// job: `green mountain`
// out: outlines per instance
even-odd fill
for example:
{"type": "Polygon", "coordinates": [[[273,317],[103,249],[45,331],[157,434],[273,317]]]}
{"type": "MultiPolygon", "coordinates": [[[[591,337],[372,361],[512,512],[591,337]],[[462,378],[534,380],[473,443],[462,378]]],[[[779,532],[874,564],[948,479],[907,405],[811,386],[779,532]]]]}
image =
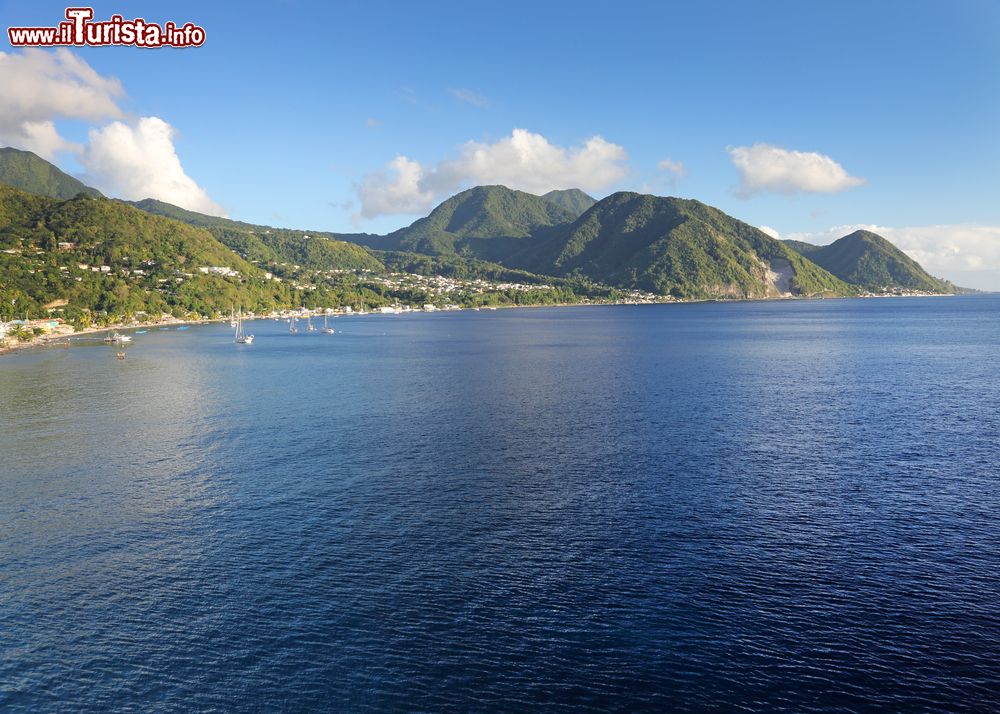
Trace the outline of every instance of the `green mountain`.
{"type": "Polygon", "coordinates": [[[0,149],[0,182],[32,194],[59,199],[69,199],[80,193],[93,197],[101,196],[100,192],[86,185],[65,173],[52,164],[31,152],[8,147],[0,149]]]}
{"type": "Polygon", "coordinates": [[[568,189],[566,190],[554,190],[542,195],[542,198],[563,208],[578,217],[596,203],[596,200],[579,189],[568,189]]]}
{"type": "Polygon", "coordinates": [[[347,234],[342,236],[325,232],[296,230],[251,224],[194,212],[154,199],[145,199],[131,204],[149,213],[175,219],[191,225],[204,228],[222,243],[249,260],[274,267],[284,264],[295,265],[312,270],[364,270],[381,271],[385,268],[369,251],[359,245],[369,236],[365,234],[347,234]]]}
{"type": "Polygon", "coordinates": [[[829,272],[843,280],[868,290],[879,290],[899,288],[926,292],[947,293],[956,292],[956,287],[949,282],[931,276],[915,261],[884,238],[870,231],[858,230],[826,246],[816,246],[795,241],[784,241],[789,245],[829,272]]]}
{"type": "Polygon", "coordinates": [[[381,250],[394,250],[432,255],[462,255],[487,260],[509,254],[521,239],[529,238],[546,228],[571,222],[577,217],[573,212],[545,198],[499,186],[478,186],[451,197],[434,209],[429,216],[418,220],[409,226],[388,235],[364,241],[364,245],[381,250]]]}
{"type": "Polygon", "coordinates": [[[753,298],[784,294],[805,295],[839,295],[852,293],[851,287],[763,232],[699,201],[620,192],[599,201],[572,224],[556,227],[519,253],[509,256],[503,264],[552,275],[579,275],[611,285],[644,290],[686,298],[730,297],[753,298]]]}
{"type": "Polygon", "coordinates": [[[105,315],[172,312],[176,314],[226,312],[237,302],[250,310],[291,302],[287,286],[265,279],[261,270],[238,256],[206,231],[169,219],[155,216],[117,201],[80,195],[66,201],[37,196],[0,184],[0,319],[44,313],[43,306],[54,301],[69,301],[64,310],[67,319],[89,322],[105,315]]]}
{"type": "Polygon", "coordinates": [[[782,242],[797,252],[806,257],[810,257],[814,252],[819,250],[823,247],[800,241],[788,239],[783,239],[782,242]]]}
{"type": "Polygon", "coordinates": [[[342,303],[358,290],[357,271],[400,272],[545,285],[591,295],[596,283],[615,289],[636,289],[683,298],[753,298],[783,295],[850,295],[862,290],[899,289],[952,292],[955,286],[927,274],[919,265],[878,235],[860,230],[826,247],[773,239],[757,229],[699,201],[622,192],[597,201],[576,188],[538,196],[500,186],[479,186],[456,194],[407,227],[385,236],[292,230],[251,224],[194,212],[150,198],[133,204],[109,200],[30,152],[2,148],[0,152],[0,269],[0,299],[22,297],[22,304],[42,304],[58,296],[85,310],[107,311],[128,309],[217,310],[236,300],[249,307],[298,301],[342,303]],[[231,268],[238,277],[193,272],[193,267],[222,266],[231,268]],[[108,266],[103,280],[95,284],[92,266],[108,266]],[[108,291],[120,293],[116,302],[105,295],[108,291]],[[263,270],[287,282],[268,279],[263,270]]]}
{"type": "MultiPolygon", "coordinates": [[[[637,289],[688,298],[725,297],[761,297],[781,295],[851,295],[853,288],[759,230],[700,202],[620,192],[591,205],[579,216],[573,214],[591,199],[579,190],[551,192],[541,197],[500,186],[479,186],[445,200],[425,218],[387,236],[365,238],[364,244],[378,251],[394,251],[438,257],[455,256],[541,275],[582,279],[620,288],[637,289]]],[[[389,254],[378,252],[385,263],[389,254]]]]}

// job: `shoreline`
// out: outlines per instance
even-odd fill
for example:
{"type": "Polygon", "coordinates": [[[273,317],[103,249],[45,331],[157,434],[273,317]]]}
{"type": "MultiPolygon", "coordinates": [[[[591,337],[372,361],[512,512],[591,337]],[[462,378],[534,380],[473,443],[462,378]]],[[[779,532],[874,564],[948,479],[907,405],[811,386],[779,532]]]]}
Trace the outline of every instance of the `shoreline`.
{"type": "MultiPolygon", "coordinates": [[[[646,305],[682,305],[708,303],[739,303],[820,300],[879,299],[891,298],[954,297],[961,293],[930,293],[909,295],[868,295],[823,297],[819,296],[803,297],[794,296],[735,299],[710,298],[687,300],[665,300],[661,302],[608,302],[604,303],[590,302],[545,304],[480,306],[479,311],[488,311],[510,309],[523,309],[577,307],[637,306],[646,305]]],[[[0,347],[0,357],[22,350],[72,346],[71,341],[81,337],[109,332],[171,326],[195,325],[228,322],[229,317],[195,320],[164,320],[86,328],[67,334],[47,334],[38,336],[27,342],[6,343],[0,347]]],[[[457,310],[438,310],[433,312],[463,312],[475,310],[470,307],[457,310]]],[[[273,316],[254,316],[248,321],[273,319],[273,316]]],[[[396,314],[423,314],[424,310],[414,310],[396,314]]],[[[361,315],[342,313],[335,317],[356,317],[361,315]]],[[[382,313],[368,312],[365,316],[376,315],[380,317],[382,313]]]]}
{"type": "Polygon", "coordinates": [[[229,321],[229,318],[211,318],[200,320],[184,320],[154,321],[96,327],[91,327],[65,334],[43,334],[25,342],[17,342],[0,347],[0,356],[26,349],[36,349],[58,347],[69,347],[71,341],[81,337],[109,332],[150,328],[161,326],[192,325],[229,321]]]}

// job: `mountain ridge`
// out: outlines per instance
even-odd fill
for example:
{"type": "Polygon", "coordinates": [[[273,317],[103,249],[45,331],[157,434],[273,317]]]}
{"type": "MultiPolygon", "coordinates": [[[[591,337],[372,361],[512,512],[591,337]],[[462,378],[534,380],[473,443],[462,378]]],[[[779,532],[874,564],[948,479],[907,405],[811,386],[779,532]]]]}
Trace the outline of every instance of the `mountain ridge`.
{"type": "MultiPolygon", "coordinates": [[[[365,248],[355,241],[346,240],[339,234],[317,231],[307,231],[259,225],[199,213],[154,199],[148,198],[134,202],[123,202],[152,214],[166,217],[205,229],[221,242],[242,256],[265,263],[289,263],[312,269],[384,270],[384,266],[365,248]]],[[[367,234],[347,235],[363,239],[367,234]]]]}
{"type": "Polygon", "coordinates": [[[557,190],[553,190],[541,195],[542,198],[558,205],[573,213],[578,217],[598,201],[579,189],[573,188],[571,189],[557,190]]]}
{"type": "Polygon", "coordinates": [[[759,230],[699,201],[620,191],[599,201],[570,225],[554,230],[525,252],[513,257],[512,265],[558,275],[580,274],[611,284],[686,298],[725,297],[765,297],[786,294],[805,295],[850,294],[852,288],[759,230]]]}
{"type": "Polygon", "coordinates": [[[0,183],[0,316],[41,312],[53,300],[66,301],[66,319],[92,319],[98,314],[173,313],[182,315],[227,310],[235,303],[250,309],[289,300],[286,286],[265,279],[264,273],[202,229],[148,213],[119,201],[80,194],[64,200],[31,194],[0,183]]]}
{"type": "Polygon", "coordinates": [[[0,151],[0,183],[12,186],[33,194],[59,199],[70,199],[80,193],[95,197],[102,197],[101,191],[88,186],[32,152],[4,146],[0,151]]]}
{"type": "Polygon", "coordinates": [[[411,224],[386,235],[365,239],[362,244],[375,249],[422,253],[431,255],[472,254],[478,253],[468,244],[470,239],[479,242],[494,240],[508,241],[533,237],[541,229],[569,222],[577,218],[573,211],[562,206],[564,193],[554,200],[497,185],[486,185],[467,189],[444,200],[425,217],[418,219],[411,224]]]}
{"type": "MultiPolygon", "coordinates": [[[[619,288],[647,291],[682,298],[751,298],[785,296],[849,295],[864,291],[902,288],[930,292],[951,292],[955,286],[927,274],[919,265],[879,235],[860,230],[827,246],[773,239],[756,228],[700,201],[619,191],[598,201],[578,189],[554,190],[540,196],[498,185],[474,186],[444,200],[426,216],[388,235],[337,233],[276,228],[202,214],[150,198],[133,202],[105,199],[200,229],[238,256],[262,264],[319,270],[354,270],[384,272],[387,264],[420,266],[474,274],[478,269],[495,276],[507,269],[518,275],[584,280],[619,288]]],[[[65,200],[65,193],[101,195],[30,152],[2,148],[0,155],[0,182],[21,184],[26,191],[65,200]]],[[[5,210],[12,211],[19,200],[8,198],[5,210]]]]}
{"type": "Polygon", "coordinates": [[[816,246],[798,241],[783,241],[814,262],[846,282],[857,285],[867,290],[901,289],[940,293],[948,293],[960,290],[950,282],[930,275],[914,260],[885,238],[873,232],[865,230],[857,230],[825,246],[816,246]]]}

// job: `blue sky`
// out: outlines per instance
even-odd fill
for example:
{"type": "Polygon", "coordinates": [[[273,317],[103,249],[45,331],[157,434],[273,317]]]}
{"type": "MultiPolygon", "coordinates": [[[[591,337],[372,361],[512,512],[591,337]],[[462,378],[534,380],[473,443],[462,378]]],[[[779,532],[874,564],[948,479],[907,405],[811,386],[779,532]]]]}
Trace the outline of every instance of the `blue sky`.
{"type": "MultiPolygon", "coordinates": [[[[990,1],[926,2],[472,3],[468,2],[390,3],[353,2],[147,3],[95,3],[97,20],[118,13],[151,21],[192,21],[206,28],[208,42],[196,49],[85,48],[73,51],[102,78],[118,78],[117,116],[52,108],[58,135],[77,147],[52,155],[63,168],[102,181],[108,193],[126,195],[136,185],[88,148],[88,133],[114,121],[135,128],[142,117],[157,117],[174,129],[170,140],[186,176],[229,216],[253,222],[328,230],[385,232],[411,222],[416,215],[392,212],[430,205],[465,185],[498,177],[531,189],[586,176],[596,197],[624,188],[700,199],[748,222],[823,242],[844,226],[876,225],[909,252],[960,279],[1000,283],[1000,177],[1000,3],[990,1]],[[555,156],[551,172],[540,176],[537,164],[509,166],[509,142],[516,128],[555,156]],[[402,195],[392,163],[400,155],[419,179],[419,194],[402,195]],[[767,145],[747,155],[755,164],[743,175],[736,165],[739,149],[767,145]],[[776,160],[786,171],[783,179],[768,178],[776,160]],[[801,178],[795,171],[810,171],[810,160],[821,176],[801,178]],[[602,137],[606,148],[586,149],[592,137],[602,137]]],[[[65,3],[0,2],[5,26],[54,24],[62,19],[65,3]]],[[[113,154],[117,135],[107,134],[104,147],[113,154]]]]}

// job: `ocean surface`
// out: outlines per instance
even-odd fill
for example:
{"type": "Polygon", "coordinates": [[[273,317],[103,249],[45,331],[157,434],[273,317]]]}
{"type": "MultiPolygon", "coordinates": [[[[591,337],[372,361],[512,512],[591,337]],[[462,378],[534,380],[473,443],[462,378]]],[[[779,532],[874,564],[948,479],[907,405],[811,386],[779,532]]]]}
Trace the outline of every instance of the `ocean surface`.
{"type": "Polygon", "coordinates": [[[96,336],[68,348],[20,352],[0,358],[0,703],[2,711],[428,711],[1000,712],[1000,297],[965,297],[560,308],[340,318],[334,335],[288,332],[285,322],[253,321],[254,345],[235,346],[227,324],[137,333],[123,362],[96,336]]]}

